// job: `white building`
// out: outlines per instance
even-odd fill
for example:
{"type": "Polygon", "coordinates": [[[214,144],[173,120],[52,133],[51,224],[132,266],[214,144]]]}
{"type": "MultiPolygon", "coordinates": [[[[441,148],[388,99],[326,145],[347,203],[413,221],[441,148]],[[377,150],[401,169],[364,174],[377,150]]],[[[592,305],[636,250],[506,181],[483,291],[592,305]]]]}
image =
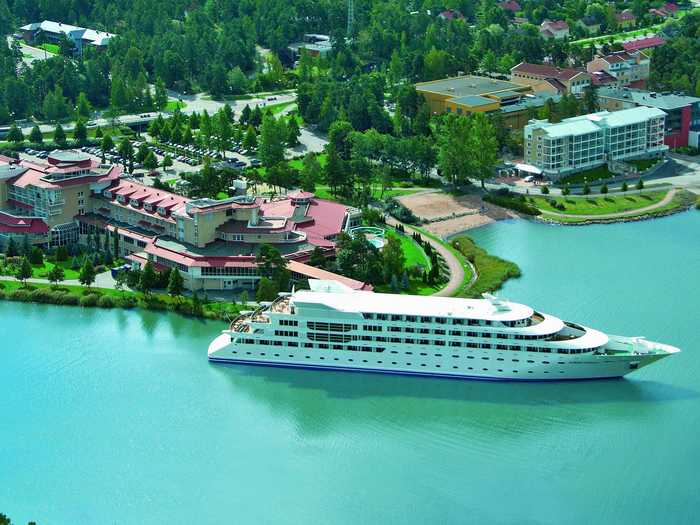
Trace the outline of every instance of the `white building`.
{"type": "Polygon", "coordinates": [[[668,148],[664,143],[664,125],[666,113],[656,108],[637,107],[611,113],[606,111],[570,118],[558,123],[551,123],[545,120],[533,120],[524,129],[525,162],[541,170],[545,176],[555,179],[568,174],[594,168],[611,161],[622,161],[628,159],[651,157],[663,154],[668,148]]]}

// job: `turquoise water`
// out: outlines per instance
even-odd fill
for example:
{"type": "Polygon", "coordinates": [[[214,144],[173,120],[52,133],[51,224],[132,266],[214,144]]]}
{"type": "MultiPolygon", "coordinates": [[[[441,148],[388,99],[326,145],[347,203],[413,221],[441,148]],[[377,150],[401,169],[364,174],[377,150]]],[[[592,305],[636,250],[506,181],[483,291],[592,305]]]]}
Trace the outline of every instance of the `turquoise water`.
{"type": "Polygon", "coordinates": [[[146,312],[105,311],[0,302],[0,510],[21,524],[33,519],[41,524],[284,524],[565,523],[698,523],[697,468],[700,463],[700,363],[698,337],[700,274],[700,213],[691,212],[656,221],[585,228],[550,227],[521,221],[498,223],[472,233],[485,247],[520,263],[524,277],[507,285],[502,295],[572,319],[616,332],[647,335],[682,347],[684,352],[622,380],[563,383],[490,383],[358,374],[212,365],[206,361],[206,347],[221,325],[146,312]]]}

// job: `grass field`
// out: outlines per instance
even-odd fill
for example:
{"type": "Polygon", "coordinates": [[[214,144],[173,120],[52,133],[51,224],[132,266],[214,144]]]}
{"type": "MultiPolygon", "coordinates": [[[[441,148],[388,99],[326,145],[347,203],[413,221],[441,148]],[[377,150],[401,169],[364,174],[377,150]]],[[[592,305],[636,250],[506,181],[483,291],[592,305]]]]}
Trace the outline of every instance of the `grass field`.
{"type": "Polygon", "coordinates": [[[40,278],[47,279],[49,273],[53,268],[57,264],[63,268],[65,280],[69,280],[78,279],[79,271],[73,270],[71,267],[71,260],[58,263],[53,263],[45,260],[42,266],[33,265],[32,270],[32,276],[35,278],[40,278]]]}
{"type": "Polygon", "coordinates": [[[264,107],[265,111],[269,110],[275,115],[280,113],[291,106],[296,106],[296,101],[289,101],[287,102],[283,102],[274,104],[270,104],[264,107]]]}
{"type": "Polygon", "coordinates": [[[166,105],[164,109],[164,111],[170,112],[174,112],[177,109],[183,110],[187,105],[185,102],[182,102],[174,100],[169,100],[166,105]]]}
{"type": "Polygon", "coordinates": [[[421,228],[416,226],[411,226],[424,237],[433,239],[446,247],[457,259],[461,264],[464,270],[464,277],[459,289],[455,296],[465,296],[473,275],[471,267],[468,263],[464,255],[450,243],[445,242],[440,238],[421,228]]]}
{"type": "Polygon", "coordinates": [[[561,197],[531,197],[527,199],[545,213],[550,212],[571,215],[605,215],[625,212],[649,206],[660,202],[666,195],[668,191],[656,191],[642,194],[618,195],[590,195],[586,197],[573,196],[561,197]],[[552,201],[565,206],[564,210],[558,209],[552,206],[552,201]]]}
{"type": "Polygon", "coordinates": [[[475,244],[473,240],[467,236],[460,236],[452,241],[452,247],[458,250],[467,259],[474,265],[477,271],[477,277],[474,283],[468,288],[462,291],[462,295],[468,297],[480,297],[482,293],[498,290],[504,282],[511,278],[518,278],[521,274],[519,267],[514,263],[490,254],[475,244]]]}
{"type": "Polygon", "coordinates": [[[402,249],[406,260],[405,267],[410,267],[418,265],[423,266],[426,270],[430,268],[430,263],[424,251],[410,235],[406,234],[401,234],[387,228],[386,233],[386,237],[396,237],[400,240],[402,249]]]}
{"type": "Polygon", "coordinates": [[[60,49],[59,45],[47,43],[45,43],[38,46],[39,48],[44,50],[48,52],[49,53],[58,54],[60,53],[60,49]]]}

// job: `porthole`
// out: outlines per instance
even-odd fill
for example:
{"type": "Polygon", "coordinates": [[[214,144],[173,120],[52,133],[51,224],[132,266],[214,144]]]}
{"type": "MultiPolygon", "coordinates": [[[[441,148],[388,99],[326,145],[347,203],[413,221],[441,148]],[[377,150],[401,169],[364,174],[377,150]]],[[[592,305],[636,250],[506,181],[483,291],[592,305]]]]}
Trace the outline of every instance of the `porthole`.
{"type": "Polygon", "coordinates": [[[235,350],[231,353],[236,354],[237,354],[237,350],[236,352],[235,350]]]}
{"type": "Polygon", "coordinates": [[[393,362],[390,364],[395,365],[397,364],[397,362],[393,362]]]}
{"type": "Polygon", "coordinates": [[[353,362],[353,359],[348,359],[349,362],[353,362]]]}
{"type": "Polygon", "coordinates": [[[504,359],[502,358],[497,358],[498,361],[504,361],[504,359]]]}
{"type": "Polygon", "coordinates": [[[534,363],[534,361],[532,360],[527,360],[527,363],[534,363]]]}
{"type": "Polygon", "coordinates": [[[424,367],[426,366],[426,364],[422,364],[419,366],[424,367]]]}
{"type": "Polygon", "coordinates": [[[274,354],[275,357],[279,357],[281,355],[277,354],[274,354]]]}
{"type": "Polygon", "coordinates": [[[488,360],[491,358],[487,357],[482,357],[482,360],[488,360]]]}
{"type": "Polygon", "coordinates": [[[501,369],[496,370],[499,372],[503,372],[503,370],[501,369]]]}
{"type": "Polygon", "coordinates": [[[468,367],[468,370],[473,370],[473,367],[468,367]]]}
{"type": "Polygon", "coordinates": [[[531,374],[534,372],[531,370],[530,370],[527,372],[531,374]]]}
{"type": "Polygon", "coordinates": [[[481,369],[484,371],[488,371],[488,369],[486,368],[481,369]]]}
{"type": "Polygon", "coordinates": [[[459,356],[457,355],[452,355],[453,358],[459,358],[459,356]]]}
{"type": "Polygon", "coordinates": [[[246,352],[247,355],[251,355],[251,352],[246,352]]]}
{"type": "Polygon", "coordinates": [[[406,363],[406,366],[410,366],[413,364],[409,363],[406,363]]]}
{"type": "Polygon", "coordinates": [[[436,368],[440,368],[442,366],[438,364],[434,366],[438,367],[436,368]]]}
{"type": "Polygon", "coordinates": [[[290,354],[291,355],[288,355],[289,358],[293,358],[294,356],[290,354]]]}
{"type": "Polygon", "coordinates": [[[334,360],[337,361],[340,359],[336,357],[335,356],[334,360]]]}
{"type": "Polygon", "coordinates": [[[453,369],[458,369],[458,366],[453,366],[453,369]]]}
{"type": "Polygon", "coordinates": [[[263,352],[259,354],[262,356],[264,356],[267,355],[263,352]]]}
{"type": "Polygon", "coordinates": [[[519,372],[517,370],[513,370],[512,372],[517,374],[519,372]]]}
{"type": "Polygon", "coordinates": [[[307,355],[307,356],[304,357],[307,359],[309,359],[311,357],[307,355]]]}

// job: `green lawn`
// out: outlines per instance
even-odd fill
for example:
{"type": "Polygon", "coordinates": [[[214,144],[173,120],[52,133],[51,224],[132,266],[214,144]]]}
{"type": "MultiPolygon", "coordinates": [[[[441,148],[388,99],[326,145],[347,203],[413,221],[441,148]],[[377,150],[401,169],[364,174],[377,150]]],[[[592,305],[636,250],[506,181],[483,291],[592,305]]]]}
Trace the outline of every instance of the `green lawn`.
{"type": "Polygon", "coordinates": [[[166,105],[164,109],[164,111],[169,112],[173,112],[177,109],[183,110],[187,105],[185,102],[182,102],[174,100],[169,100],[166,105]]]}
{"type": "Polygon", "coordinates": [[[557,181],[557,185],[578,184],[591,183],[595,181],[607,179],[617,176],[609,170],[606,164],[598,167],[563,177],[557,181]]]}
{"type": "Polygon", "coordinates": [[[400,240],[402,249],[406,260],[405,265],[409,267],[420,265],[426,269],[430,269],[430,262],[424,251],[412,237],[408,234],[402,234],[390,229],[386,229],[385,233],[387,237],[396,237],[400,240]]]}
{"type": "Polygon", "coordinates": [[[667,195],[668,191],[656,191],[642,194],[591,195],[583,197],[577,196],[558,197],[540,196],[531,197],[527,199],[545,213],[550,212],[572,215],[604,215],[625,212],[649,206],[659,202],[667,195]],[[558,209],[551,205],[552,201],[565,206],[564,210],[558,209]]]}
{"type": "Polygon", "coordinates": [[[265,111],[269,110],[275,115],[280,113],[290,106],[296,106],[296,101],[287,101],[289,102],[284,102],[273,104],[268,105],[264,107],[265,111]]]}
{"type": "Polygon", "coordinates": [[[514,263],[490,254],[475,244],[473,240],[467,236],[460,236],[452,241],[452,246],[456,249],[474,265],[477,271],[477,278],[471,287],[463,290],[461,295],[468,297],[480,297],[483,292],[492,292],[499,289],[505,281],[511,278],[518,278],[521,274],[519,267],[514,263]]]}
{"type": "MultiPolygon", "coordinates": [[[[56,264],[45,260],[43,266],[33,265],[33,277],[47,279],[49,273],[56,264]]],[[[78,279],[79,275],[79,271],[73,270],[71,267],[71,261],[69,260],[58,263],[64,270],[64,276],[65,280],[69,280],[78,279]]]]}
{"type": "Polygon", "coordinates": [[[473,273],[463,254],[450,243],[445,242],[440,238],[417,226],[411,226],[417,231],[426,238],[430,238],[445,246],[457,259],[461,264],[464,270],[464,278],[458,291],[454,296],[466,296],[468,286],[471,281],[473,273]]]}
{"type": "Polygon", "coordinates": [[[60,54],[60,49],[59,45],[47,43],[45,43],[38,46],[39,48],[44,50],[50,53],[56,54],[60,54]]]}
{"type": "Polygon", "coordinates": [[[645,171],[655,165],[661,160],[658,159],[637,159],[633,160],[626,160],[625,163],[636,166],[639,171],[641,172],[645,171]]]}

